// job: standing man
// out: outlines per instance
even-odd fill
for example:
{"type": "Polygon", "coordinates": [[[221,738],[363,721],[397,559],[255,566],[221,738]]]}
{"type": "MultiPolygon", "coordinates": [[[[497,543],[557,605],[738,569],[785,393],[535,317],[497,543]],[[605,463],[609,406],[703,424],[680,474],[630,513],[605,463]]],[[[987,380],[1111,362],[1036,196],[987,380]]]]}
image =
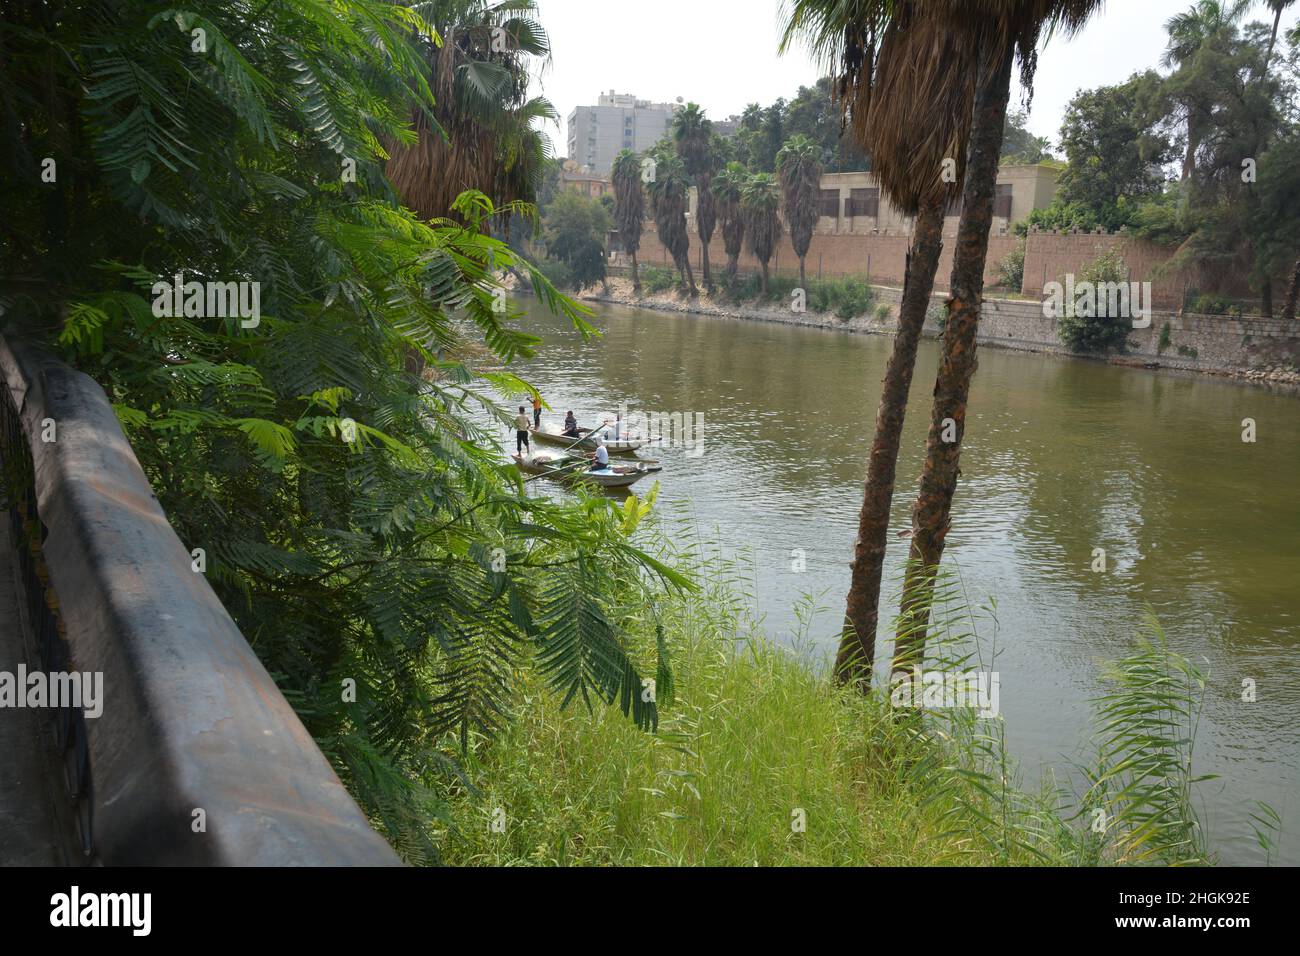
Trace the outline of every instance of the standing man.
{"type": "Polygon", "coordinates": [[[528,429],[529,429],[529,422],[524,406],[519,406],[518,413],[515,419],[516,428],[517,454],[522,453],[523,449],[527,448],[531,452],[528,429]]]}
{"type": "Polygon", "coordinates": [[[534,393],[532,398],[533,418],[533,424],[534,428],[540,428],[540,417],[542,409],[542,403],[539,393],[534,393]]]}

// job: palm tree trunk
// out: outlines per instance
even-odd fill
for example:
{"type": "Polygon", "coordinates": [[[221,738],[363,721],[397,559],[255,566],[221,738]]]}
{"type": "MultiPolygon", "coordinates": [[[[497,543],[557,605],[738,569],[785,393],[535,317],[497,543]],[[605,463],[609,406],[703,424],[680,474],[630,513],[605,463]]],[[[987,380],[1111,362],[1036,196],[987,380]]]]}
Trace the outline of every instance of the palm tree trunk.
{"type": "Polygon", "coordinates": [[[918,214],[904,282],[898,327],[885,374],[872,445],[847,598],[845,620],[836,662],[836,678],[843,684],[853,683],[864,693],[870,688],[878,617],[881,581],[898,455],[919,340],[928,309],[942,247],[944,204],[940,202],[921,207],[918,214]]]}
{"type": "Polygon", "coordinates": [[[806,256],[799,256],[800,268],[800,288],[806,290],[807,289],[805,271],[805,260],[806,256]]]}
{"type": "Polygon", "coordinates": [[[729,256],[727,268],[727,271],[729,278],[734,280],[738,271],[738,254],[729,256]]]}
{"type": "Polygon", "coordinates": [[[769,269],[767,260],[763,260],[761,263],[761,291],[765,297],[768,293],[769,269]]]}
{"type": "Polygon", "coordinates": [[[698,296],[698,291],[694,279],[693,271],[689,261],[689,252],[683,256],[683,263],[686,281],[690,292],[691,297],[698,296]]]}
{"type": "Polygon", "coordinates": [[[1296,320],[1297,302],[1300,297],[1300,259],[1297,259],[1284,307],[1283,320],[1292,321],[1296,320]]]}
{"type": "Polygon", "coordinates": [[[713,284],[709,256],[708,244],[704,242],[701,236],[702,264],[702,274],[703,282],[707,290],[711,293],[713,292],[713,284]]]}
{"type": "Polygon", "coordinates": [[[999,159],[1009,94],[1014,49],[993,53],[987,41],[981,49],[961,213],[950,282],[951,291],[932,408],[932,416],[919,492],[913,507],[911,544],[892,670],[908,670],[923,659],[934,582],[950,523],[951,505],[956,488],[970,383],[976,368],[976,335],[979,321],[999,159]],[[944,433],[952,429],[954,441],[944,442],[944,433]]]}
{"type": "Polygon", "coordinates": [[[638,292],[641,290],[636,253],[634,251],[631,255],[633,286],[633,291],[638,292]]]}
{"type": "Polygon", "coordinates": [[[1280,25],[1280,21],[1283,11],[1283,7],[1279,6],[1275,10],[1275,19],[1274,19],[1264,62],[1261,72],[1261,83],[1267,75],[1269,62],[1271,59],[1280,25]]]}

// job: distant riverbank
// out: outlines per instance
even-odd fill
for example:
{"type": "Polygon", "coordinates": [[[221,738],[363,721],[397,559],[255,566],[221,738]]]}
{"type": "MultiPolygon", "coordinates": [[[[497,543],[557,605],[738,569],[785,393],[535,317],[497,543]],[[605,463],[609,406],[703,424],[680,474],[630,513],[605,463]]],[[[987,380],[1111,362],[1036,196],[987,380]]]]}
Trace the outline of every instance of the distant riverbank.
{"type": "MultiPolygon", "coordinates": [[[[1101,356],[1069,352],[1058,342],[1054,320],[1043,316],[1039,302],[987,297],[979,337],[980,344],[998,348],[1052,354],[1137,368],[1177,370],[1238,379],[1291,391],[1300,389],[1300,323],[1283,323],[1280,319],[1155,313],[1149,329],[1133,330],[1126,354],[1101,356]]],[[[875,301],[866,314],[850,319],[812,310],[797,312],[785,305],[752,302],[732,303],[702,291],[694,298],[681,297],[675,290],[634,294],[630,278],[610,277],[607,293],[593,289],[580,297],[586,300],[664,311],[872,334],[895,334],[901,289],[874,285],[875,301]]],[[[945,294],[936,294],[922,334],[934,338],[940,334],[936,310],[942,308],[945,294]]]]}

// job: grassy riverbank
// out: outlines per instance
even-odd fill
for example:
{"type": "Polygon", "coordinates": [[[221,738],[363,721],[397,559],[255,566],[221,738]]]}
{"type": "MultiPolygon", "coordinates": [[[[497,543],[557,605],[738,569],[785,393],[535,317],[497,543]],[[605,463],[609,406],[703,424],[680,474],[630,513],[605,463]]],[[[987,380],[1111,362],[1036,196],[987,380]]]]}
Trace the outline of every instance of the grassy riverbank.
{"type": "MultiPolygon", "coordinates": [[[[1144,796],[1143,787],[1088,798],[1114,815],[1106,836],[1091,833],[1083,804],[1050,787],[1035,795],[1020,791],[1001,746],[1001,722],[899,720],[880,693],[868,700],[837,688],[803,656],[764,640],[746,616],[732,575],[714,565],[703,593],[660,609],[673,655],[675,699],[660,698],[662,720],[657,734],[640,733],[613,708],[561,707],[556,697],[534,686],[505,736],[470,756],[465,771],[477,790],[453,801],[441,848],[446,863],[461,865],[946,865],[1089,864],[1143,860],[1142,836],[1152,828],[1123,809],[1144,796]]],[[[1157,820],[1170,833],[1191,819],[1186,804],[1163,802],[1157,820]]],[[[1200,847],[1170,848],[1163,845],[1151,862],[1200,857],[1200,847]]],[[[1147,739],[1143,746],[1162,752],[1164,742],[1147,739]]]]}

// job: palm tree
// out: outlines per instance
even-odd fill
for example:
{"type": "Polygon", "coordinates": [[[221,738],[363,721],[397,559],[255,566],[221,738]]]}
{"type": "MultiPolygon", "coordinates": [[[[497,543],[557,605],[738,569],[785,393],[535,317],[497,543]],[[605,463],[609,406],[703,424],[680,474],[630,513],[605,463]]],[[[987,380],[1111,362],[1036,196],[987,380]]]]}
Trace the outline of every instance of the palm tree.
{"type": "Polygon", "coordinates": [[[449,216],[454,198],[466,189],[479,189],[500,205],[512,200],[535,201],[550,144],[534,126],[535,121],[558,121],[558,114],[545,98],[527,96],[532,61],[550,58],[549,38],[536,18],[535,0],[434,0],[420,5],[420,13],[443,38],[440,45],[420,36],[418,43],[428,63],[429,84],[437,101],[433,110],[414,110],[410,116],[419,140],[408,146],[389,140],[384,143],[390,155],[385,172],[405,204],[426,218],[449,216]]]}
{"type": "Polygon", "coordinates": [[[820,160],[820,147],[803,134],[795,134],[777,154],[777,166],[784,203],[785,218],[790,230],[792,245],[800,260],[800,288],[806,288],[805,261],[819,213],[818,206],[822,168],[820,160]]]}
{"type": "Polygon", "coordinates": [[[689,260],[689,238],[686,216],[689,199],[690,180],[681,161],[670,148],[661,148],[667,144],[660,143],[650,152],[655,161],[655,177],[648,187],[658,238],[669,252],[681,277],[683,285],[693,297],[698,294],[689,260]]]}
{"type": "Polygon", "coordinates": [[[745,240],[750,252],[754,255],[761,265],[761,291],[764,296],[769,292],[769,261],[781,236],[781,223],[778,215],[780,202],[778,185],[771,174],[761,173],[749,178],[742,187],[740,205],[745,228],[745,240]]]}
{"type": "MultiPolygon", "coordinates": [[[[1197,0],[1188,10],[1167,20],[1165,26],[1169,39],[1160,63],[1167,68],[1181,69],[1190,65],[1204,48],[1219,39],[1245,15],[1253,0],[1197,0]]],[[[1181,175],[1181,182],[1190,183],[1195,172],[1195,159],[1204,135],[1204,130],[1209,121],[1208,112],[1212,107],[1193,95],[1184,99],[1183,105],[1186,110],[1187,140],[1181,175]]]]}
{"type": "MultiPolygon", "coordinates": [[[[938,28],[973,38],[976,45],[974,66],[975,88],[962,197],[962,209],[956,240],[939,370],[936,379],[924,468],[912,514],[912,535],[893,664],[895,670],[907,670],[923,656],[934,582],[949,528],[952,502],[956,490],[970,383],[976,368],[976,335],[982,304],[983,280],[992,221],[994,195],[1014,62],[1019,58],[1022,86],[1032,90],[1038,43],[1044,30],[1074,33],[1102,6],[1102,0],[931,0],[918,10],[918,27],[926,29],[925,18],[938,18],[938,28]]],[[[933,68],[953,69],[951,62],[933,68]]]]}
{"type": "Polygon", "coordinates": [[[1294,4],[1297,0],[1264,0],[1265,4],[1273,11],[1274,17],[1262,72],[1262,76],[1267,74],[1268,65],[1275,45],[1280,25],[1280,21],[1284,11],[1294,4]]]}
{"type": "Polygon", "coordinates": [[[672,132],[677,151],[697,190],[696,224],[702,247],[702,269],[703,281],[707,290],[713,290],[708,248],[715,228],[717,219],[711,181],[716,169],[716,157],[713,146],[714,135],[712,121],[706,118],[703,110],[696,103],[689,103],[676,113],[672,122],[672,132]]]}
{"type": "Polygon", "coordinates": [[[834,75],[831,81],[857,147],[869,157],[884,191],[900,211],[915,216],[897,328],[884,378],[870,455],[835,673],[838,680],[868,690],[874,660],[883,567],[899,449],[920,336],[929,307],[941,251],[945,206],[960,192],[973,94],[973,76],[967,69],[933,70],[932,63],[970,62],[974,56],[970,38],[947,31],[911,29],[914,7],[900,6],[888,20],[860,22],[854,10],[846,21],[843,5],[822,0],[803,0],[793,6],[781,46],[782,52],[799,37],[834,75]],[[933,112],[947,121],[937,124],[915,122],[909,114],[913,97],[936,105],[933,112]],[[949,156],[956,160],[951,178],[933,175],[949,156]],[[939,88],[914,86],[919,77],[939,88]]]}
{"type": "Polygon", "coordinates": [[[642,158],[636,153],[624,148],[614,160],[611,174],[615,193],[614,218],[622,246],[630,254],[634,291],[640,291],[637,257],[645,214],[644,195],[642,188],[642,158]]]}
{"type": "Polygon", "coordinates": [[[734,279],[738,268],[738,259],[741,252],[745,231],[745,225],[740,203],[744,184],[749,175],[739,162],[730,162],[715,176],[711,186],[715,202],[726,253],[728,257],[727,272],[728,278],[734,279]]]}

